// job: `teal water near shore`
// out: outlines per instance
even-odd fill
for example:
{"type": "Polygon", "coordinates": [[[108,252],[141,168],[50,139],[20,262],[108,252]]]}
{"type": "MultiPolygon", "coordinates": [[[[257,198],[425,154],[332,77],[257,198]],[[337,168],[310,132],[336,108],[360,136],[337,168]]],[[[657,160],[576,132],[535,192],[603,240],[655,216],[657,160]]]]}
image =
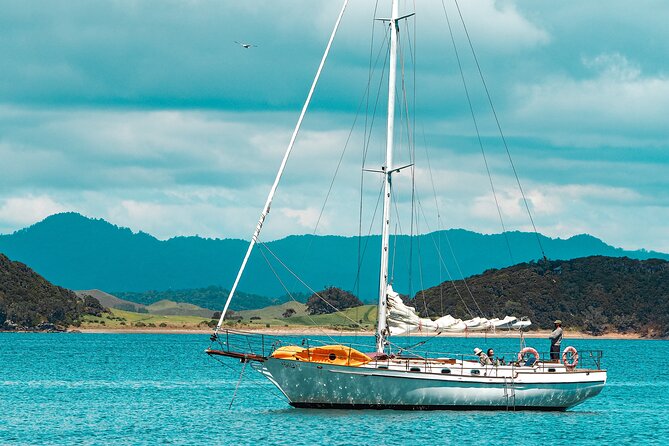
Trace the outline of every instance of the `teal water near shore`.
{"type": "MultiPolygon", "coordinates": [[[[255,371],[246,369],[231,410],[228,411],[242,367],[237,361],[226,361],[224,366],[202,353],[209,344],[207,335],[134,334],[0,333],[0,444],[37,445],[104,444],[150,445],[157,444],[272,444],[308,445],[317,444],[517,444],[569,443],[579,445],[612,444],[659,444],[669,439],[669,368],[663,363],[669,357],[669,341],[621,340],[575,340],[567,343],[582,349],[600,349],[604,351],[603,365],[609,372],[608,384],[599,396],[567,412],[557,413],[531,412],[436,412],[304,410],[291,408],[277,389],[255,371]]],[[[517,351],[518,341],[513,339],[440,338],[430,341],[430,347],[440,351],[470,351],[475,347],[493,347],[498,351],[517,351]]],[[[546,350],[545,340],[530,339],[527,344],[546,350]]],[[[357,342],[371,342],[371,338],[357,338],[357,342]]]]}

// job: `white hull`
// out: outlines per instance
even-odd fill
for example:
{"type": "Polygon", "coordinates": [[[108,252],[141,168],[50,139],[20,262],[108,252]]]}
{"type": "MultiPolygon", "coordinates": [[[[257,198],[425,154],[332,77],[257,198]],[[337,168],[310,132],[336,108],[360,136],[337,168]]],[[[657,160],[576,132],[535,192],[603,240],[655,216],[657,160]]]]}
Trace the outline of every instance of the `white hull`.
{"type": "Polygon", "coordinates": [[[543,364],[533,367],[503,366],[483,366],[467,361],[448,364],[438,362],[422,363],[421,371],[410,371],[411,363],[406,361],[396,363],[385,369],[371,364],[357,367],[268,358],[258,369],[281,390],[294,407],[341,408],[384,408],[418,410],[445,409],[513,410],[518,409],[549,410],[566,410],[600,393],[606,382],[606,372],[601,370],[584,370],[568,371],[560,364],[543,364]],[[445,374],[440,371],[447,367],[451,373],[445,374]]]}

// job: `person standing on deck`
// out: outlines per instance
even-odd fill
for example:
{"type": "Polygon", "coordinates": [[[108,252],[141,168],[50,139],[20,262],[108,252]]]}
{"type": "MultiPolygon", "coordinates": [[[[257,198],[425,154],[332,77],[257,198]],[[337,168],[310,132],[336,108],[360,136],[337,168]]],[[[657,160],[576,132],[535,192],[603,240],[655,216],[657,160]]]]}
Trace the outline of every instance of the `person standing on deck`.
{"type": "Polygon", "coordinates": [[[561,320],[554,320],[555,330],[548,336],[551,342],[550,351],[550,360],[559,360],[560,348],[561,343],[563,335],[562,324],[561,320]]]}

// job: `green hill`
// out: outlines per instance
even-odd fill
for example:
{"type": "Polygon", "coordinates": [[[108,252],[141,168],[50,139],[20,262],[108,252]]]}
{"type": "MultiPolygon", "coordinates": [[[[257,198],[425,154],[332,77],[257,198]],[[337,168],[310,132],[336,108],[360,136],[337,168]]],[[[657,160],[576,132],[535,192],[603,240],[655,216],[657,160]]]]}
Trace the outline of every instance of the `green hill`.
{"type": "MultiPolygon", "coordinates": [[[[292,310],[295,312],[291,318],[295,318],[301,316],[305,316],[307,312],[306,304],[292,301],[277,305],[270,306],[260,309],[241,311],[235,311],[233,316],[241,317],[245,320],[249,320],[252,318],[259,318],[262,320],[269,320],[290,319],[283,316],[288,310],[292,310]]],[[[230,319],[227,314],[226,315],[226,319],[230,319]]]]}
{"type": "Polygon", "coordinates": [[[150,314],[163,315],[188,316],[196,316],[200,317],[211,318],[214,312],[214,311],[191,304],[187,303],[179,303],[168,300],[161,300],[159,301],[147,306],[146,308],[150,314]]]}
{"type": "Polygon", "coordinates": [[[91,296],[97,299],[100,303],[100,304],[106,308],[111,308],[134,312],[148,312],[145,305],[121,299],[113,295],[97,289],[92,289],[90,290],[77,290],[73,292],[81,298],[87,296],[91,296]]]}
{"type": "Polygon", "coordinates": [[[97,300],[91,297],[79,298],[71,291],[54,285],[36,273],[23,263],[12,261],[4,255],[0,253],[0,329],[13,330],[26,330],[63,328],[73,324],[78,324],[85,314],[101,315],[103,308],[97,300]]]}
{"type": "Polygon", "coordinates": [[[262,309],[236,312],[230,315],[225,314],[228,321],[240,319],[242,323],[254,325],[287,326],[316,326],[349,329],[353,328],[374,329],[376,322],[377,305],[365,305],[347,309],[343,311],[328,314],[308,315],[307,307],[304,303],[288,302],[283,304],[262,309]],[[289,317],[284,316],[289,309],[295,310],[294,314],[289,317]]]}
{"type": "Polygon", "coordinates": [[[596,256],[570,260],[525,263],[497,270],[490,270],[467,279],[466,284],[462,281],[446,282],[417,294],[411,304],[424,315],[435,316],[442,312],[464,319],[471,318],[468,308],[477,316],[477,304],[486,317],[501,317],[505,315],[526,316],[532,320],[534,328],[551,328],[553,319],[561,319],[566,327],[579,328],[594,334],[599,334],[605,331],[622,332],[636,332],[653,336],[669,336],[669,262],[657,259],[641,260],[596,256]],[[475,299],[469,295],[468,288],[475,299]]]}

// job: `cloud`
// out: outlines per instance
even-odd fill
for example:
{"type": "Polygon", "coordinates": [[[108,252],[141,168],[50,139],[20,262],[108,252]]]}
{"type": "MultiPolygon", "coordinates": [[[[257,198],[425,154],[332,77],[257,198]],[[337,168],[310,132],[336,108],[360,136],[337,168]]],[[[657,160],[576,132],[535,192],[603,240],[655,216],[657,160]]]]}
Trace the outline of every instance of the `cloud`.
{"type": "MultiPolygon", "coordinates": [[[[31,0],[2,5],[0,45],[0,133],[0,229],[7,232],[32,223],[51,211],[72,210],[166,238],[177,235],[248,238],[255,226],[338,11],[340,2],[221,2],[213,0],[153,2],[122,0],[111,2],[71,1],[57,6],[31,0]],[[256,42],[257,48],[243,50],[234,40],[256,42]]],[[[553,236],[589,232],[624,247],[667,247],[669,196],[666,112],[669,105],[669,65],[657,54],[669,53],[669,31],[664,22],[669,6],[651,1],[639,6],[616,0],[609,5],[484,0],[459,3],[539,229],[553,236]]],[[[402,33],[416,44],[414,52],[403,46],[407,95],[412,98],[414,81],[409,61],[416,59],[416,187],[426,216],[419,229],[438,228],[432,188],[433,181],[444,224],[488,232],[501,230],[440,2],[418,2],[417,15],[402,25],[402,33]],[[423,146],[429,149],[432,172],[427,168],[423,146]]],[[[384,53],[385,25],[376,21],[373,47],[370,43],[374,3],[352,1],[262,234],[264,239],[311,231],[340,160],[357,109],[369,79],[369,54],[384,53]]],[[[378,219],[379,175],[361,172],[360,160],[366,132],[364,122],[375,124],[365,166],[376,170],[383,164],[385,81],[378,73],[385,61],[382,55],[373,69],[369,114],[359,116],[321,222],[320,233],[358,234],[361,174],[364,181],[363,221],[378,219]]],[[[445,2],[454,30],[472,103],[508,229],[528,229],[526,213],[452,1],[445,2]]],[[[397,221],[407,233],[411,225],[412,184],[407,169],[395,177],[397,221]]],[[[412,162],[406,143],[407,120],[397,126],[402,149],[395,159],[398,165],[412,162]]],[[[402,12],[412,12],[413,2],[403,2],[402,12]]],[[[378,223],[362,229],[378,232],[378,223]]],[[[387,7],[375,16],[387,16],[387,7]]]]}
{"type": "Polygon", "coordinates": [[[68,210],[70,206],[58,202],[48,196],[44,195],[35,196],[30,195],[19,197],[11,197],[4,200],[0,200],[0,229],[3,233],[10,232],[17,228],[29,226],[55,213],[63,212],[68,210]]]}
{"type": "Polygon", "coordinates": [[[531,132],[523,132],[535,135],[540,134],[557,144],[578,145],[582,147],[612,146],[616,147],[643,144],[662,147],[666,144],[669,131],[662,113],[669,108],[669,78],[664,75],[645,76],[640,67],[621,54],[613,53],[582,59],[583,65],[594,72],[591,77],[583,79],[564,77],[548,77],[540,83],[517,88],[517,103],[521,105],[515,118],[516,122],[523,122],[531,132]]]}
{"type": "MultiPolygon", "coordinates": [[[[251,6],[239,3],[208,0],[193,2],[162,2],[160,8],[147,1],[90,2],[82,0],[71,0],[67,6],[50,7],[34,0],[4,5],[0,22],[3,32],[0,58],[6,62],[0,75],[0,102],[39,106],[198,108],[211,108],[227,110],[282,110],[299,108],[317,66],[340,7],[340,2],[312,2],[304,0],[283,4],[266,1],[251,6]],[[251,41],[259,46],[250,50],[244,50],[233,41],[251,41]]],[[[352,74],[363,82],[367,77],[370,31],[374,18],[373,3],[351,2],[335,46],[330,66],[342,68],[326,73],[323,80],[329,107],[355,107],[358,91],[352,92],[348,84],[352,74]]],[[[462,2],[463,13],[471,23],[471,32],[482,51],[511,53],[548,42],[546,32],[533,25],[512,3],[487,0],[479,3],[462,2]]],[[[445,17],[440,3],[417,4],[417,22],[439,31],[416,36],[425,51],[450,51],[450,43],[444,33],[445,17]]],[[[382,42],[385,31],[380,22],[376,24],[376,43],[382,42]]],[[[376,16],[388,16],[387,8],[380,8],[376,16]]],[[[402,9],[413,10],[408,3],[402,9]]],[[[451,9],[452,21],[457,13],[451,9]]]]}

